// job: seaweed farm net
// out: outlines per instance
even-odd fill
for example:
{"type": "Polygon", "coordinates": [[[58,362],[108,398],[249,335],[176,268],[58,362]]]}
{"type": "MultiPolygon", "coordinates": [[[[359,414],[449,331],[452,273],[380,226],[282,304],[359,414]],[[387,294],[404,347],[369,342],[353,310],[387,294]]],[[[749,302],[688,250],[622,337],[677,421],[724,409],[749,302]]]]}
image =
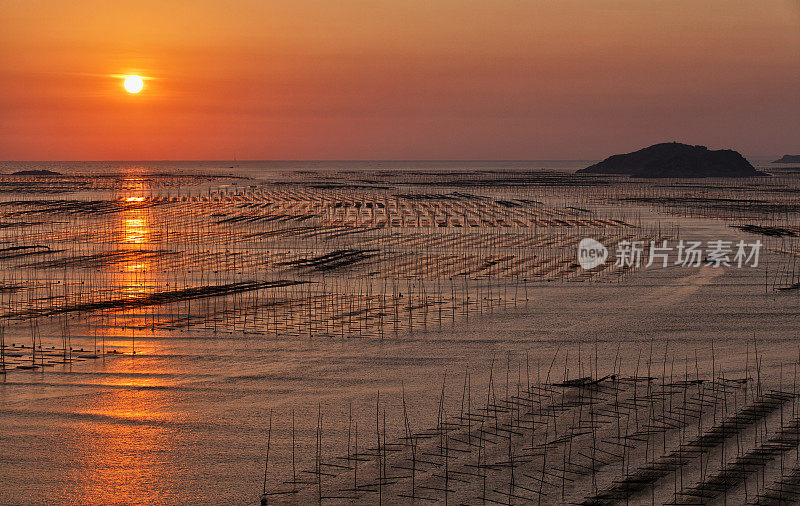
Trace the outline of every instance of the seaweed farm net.
{"type": "Polygon", "coordinates": [[[620,354],[610,363],[597,363],[597,355],[580,358],[556,352],[547,363],[534,362],[527,356],[489,364],[488,384],[475,388],[470,370],[454,380],[442,375],[439,405],[427,407],[437,416],[434,426],[418,427],[419,404],[402,389],[398,399],[377,392],[367,420],[349,407],[316,406],[310,426],[315,433],[314,448],[297,447],[296,412],[269,413],[262,504],[373,504],[377,503],[534,504],[612,505],[617,504],[791,504],[800,499],[797,477],[800,469],[800,419],[798,410],[797,364],[787,369],[789,380],[770,389],[763,385],[758,346],[739,376],[727,377],[725,367],[712,364],[712,372],[698,365],[697,359],[670,352],[667,346],[624,365],[620,354]],[[332,427],[324,422],[345,409],[335,417],[340,426],[332,427]]]}
{"type": "Polygon", "coordinates": [[[583,271],[574,258],[578,241],[590,235],[612,248],[622,240],[647,242],[668,236],[668,231],[632,223],[619,213],[604,213],[532,198],[527,191],[424,193],[397,189],[301,186],[284,184],[259,184],[233,191],[226,189],[164,191],[143,185],[137,190],[55,199],[49,195],[0,201],[0,261],[3,265],[0,295],[0,313],[7,327],[31,329],[31,350],[43,346],[38,328],[55,325],[65,351],[70,328],[87,337],[109,328],[136,330],[174,329],[310,336],[384,337],[431,325],[441,325],[479,314],[528,303],[528,286],[538,283],[623,279],[629,268],[615,266],[613,260],[592,271],[583,271]]]}

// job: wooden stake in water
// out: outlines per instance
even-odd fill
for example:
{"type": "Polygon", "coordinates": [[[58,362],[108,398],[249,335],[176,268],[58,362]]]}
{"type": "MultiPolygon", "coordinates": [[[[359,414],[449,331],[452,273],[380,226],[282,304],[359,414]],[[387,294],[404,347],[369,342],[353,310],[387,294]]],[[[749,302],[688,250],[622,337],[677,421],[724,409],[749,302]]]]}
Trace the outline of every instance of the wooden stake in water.
{"type": "Polygon", "coordinates": [[[263,506],[267,506],[266,488],[268,473],[269,456],[271,439],[272,412],[270,408],[269,419],[268,434],[266,452],[265,470],[261,502],[263,506]]]}

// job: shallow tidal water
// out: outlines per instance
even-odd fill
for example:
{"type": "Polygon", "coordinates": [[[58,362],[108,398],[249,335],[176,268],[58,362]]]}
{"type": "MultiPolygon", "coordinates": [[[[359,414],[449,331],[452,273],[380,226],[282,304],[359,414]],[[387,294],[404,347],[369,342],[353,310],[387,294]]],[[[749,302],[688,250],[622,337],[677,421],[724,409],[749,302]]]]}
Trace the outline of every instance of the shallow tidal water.
{"type": "MultiPolygon", "coordinates": [[[[135,339],[136,355],[126,353],[31,371],[11,370],[0,383],[0,503],[155,504],[256,504],[262,491],[268,432],[271,417],[271,467],[286,470],[291,458],[289,445],[293,412],[298,461],[312,459],[319,413],[326,447],[345,446],[350,411],[363,428],[374,426],[376,400],[387,410],[388,435],[401,434],[401,394],[407,400],[413,425],[420,428],[434,426],[443,383],[447,412],[458,412],[466,370],[475,391],[486,390],[491,367],[501,390],[507,376],[518,376],[524,363],[541,379],[553,361],[560,379],[577,376],[575,361],[598,361],[597,376],[613,373],[611,364],[619,361],[621,371],[641,375],[648,357],[670,355],[682,372],[686,361],[702,369],[719,368],[732,377],[743,377],[756,349],[762,358],[761,381],[772,386],[786,380],[799,353],[800,299],[796,292],[777,293],[765,288],[764,266],[782,264],[778,255],[767,253],[758,269],[668,267],[637,270],[620,280],[529,282],[525,300],[492,304],[448,322],[432,317],[425,324],[382,338],[281,335],[183,329],[109,329],[104,347],[126,351],[135,339]]],[[[720,220],[678,217],[682,236],[753,240],[753,236],[731,228],[720,220]]],[[[96,337],[80,334],[80,327],[73,330],[72,347],[93,347],[96,337]]],[[[44,344],[58,340],[58,322],[40,328],[44,344]]],[[[24,339],[25,329],[7,329],[6,342],[24,339]]],[[[270,484],[281,483],[278,474],[267,477],[270,484]]]]}

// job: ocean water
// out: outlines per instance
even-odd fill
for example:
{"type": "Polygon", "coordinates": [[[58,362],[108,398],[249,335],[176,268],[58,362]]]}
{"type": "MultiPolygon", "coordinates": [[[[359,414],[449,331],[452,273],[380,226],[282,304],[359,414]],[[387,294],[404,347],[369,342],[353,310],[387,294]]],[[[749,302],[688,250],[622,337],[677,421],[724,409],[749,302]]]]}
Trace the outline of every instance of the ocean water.
{"type": "MultiPolygon", "coordinates": [[[[256,504],[262,491],[267,440],[271,438],[269,486],[281,483],[291,462],[291,430],[294,418],[296,458],[304,470],[312,468],[318,416],[321,412],[326,448],[344,448],[351,415],[363,427],[374,426],[376,402],[386,409],[390,438],[402,434],[401,395],[406,397],[414,426],[422,429],[436,424],[436,409],[444,384],[446,411],[457,412],[466,370],[476,391],[487,389],[491,367],[500,377],[515,373],[524,361],[542,375],[551,361],[589,360],[593,352],[607,372],[620,356],[629,375],[653,353],[673,353],[681,360],[696,358],[705,370],[712,361],[731,375],[743,375],[757,339],[765,383],[778,383],[782,363],[788,366],[798,353],[798,297],[765,290],[765,271],[785,263],[782,256],[766,252],[761,269],[668,268],[638,271],[613,282],[530,282],[524,297],[488,304],[449,321],[431,315],[423,324],[382,338],[352,336],[153,327],[147,330],[117,322],[89,336],[78,321],[72,321],[72,347],[89,350],[99,346],[124,352],[33,370],[12,370],[0,379],[0,504],[70,503],[79,504],[256,504]]],[[[61,163],[3,162],[0,172],[44,168],[70,174],[231,174],[256,179],[306,180],[309,175],[345,172],[358,181],[363,173],[387,170],[447,172],[550,170],[568,172],[585,164],[581,162],[231,162],[233,169],[214,162],[61,163]]],[[[697,217],[665,217],[649,208],[628,209],[641,218],[680,224],[681,237],[754,239],[722,220],[697,217]]],[[[57,346],[65,331],[59,318],[40,322],[41,343],[57,346]]],[[[5,344],[29,341],[32,330],[15,322],[5,326],[5,344]]],[[[19,194],[7,194],[6,199],[25,199],[19,194]]]]}

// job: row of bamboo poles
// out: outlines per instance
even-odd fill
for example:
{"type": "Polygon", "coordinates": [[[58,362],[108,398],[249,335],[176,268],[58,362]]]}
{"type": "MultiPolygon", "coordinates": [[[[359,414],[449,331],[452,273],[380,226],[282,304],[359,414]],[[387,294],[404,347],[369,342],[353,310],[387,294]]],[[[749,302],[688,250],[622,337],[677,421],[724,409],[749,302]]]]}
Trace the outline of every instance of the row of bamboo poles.
{"type": "MultiPolygon", "coordinates": [[[[622,240],[649,242],[676,232],[656,224],[631,223],[623,213],[598,213],[588,209],[547,204],[515,189],[491,196],[445,192],[436,194],[357,188],[316,188],[280,185],[258,185],[248,188],[157,193],[145,186],[139,191],[80,198],[51,197],[0,200],[0,261],[5,264],[0,282],[0,317],[13,341],[3,344],[4,370],[15,367],[41,368],[107,354],[104,337],[115,331],[136,333],[163,331],[233,332],[304,337],[388,337],[442,325],[528,303],[532,284],[593,280],[622,281],[629,270],[611,262],[587,272],[576,263],[576,247],[582,237],[596,237],[613,250],[622,240]],[[83,346],[73,357],[72,339],[79,339],[83,346]]],[[[110,353],[136,353],[134,337],[129,346],[116,346],[110,353]]]]}
{"type": "Polygon", "coordinates": [[[456,504],[710,504],[790,504],[800,499],[796,476],[800,475],[800,410],[798,403],[797,361],[781,364],[775,388],[766,388],[762,357],[754,340],[741,367],[716,361],[712,346],[710,368],[694,354],[651,346],[634,361],[618,352],[612,361],[601,364],[597,348],[582,358],[559,350],[546,359],[533,361],[527,352],[522,360],[488,364],[488,383],[476,389],[469,369],[455,384],[455,403],[444,371],[438,405],[429,407],[436,415],[435,426],[415,428],[414,419],[423,409],[402,389],[398,400],[377,392],[371,414],[352,410],[352,406],[325,409],[318,404],[304,434],[296,433],[295,411],[279,414],[271,411],[265,421],[266,444],[261,504],[393,504],[410,502],[456,504]],[[344,421],[331,428],[324,421],[335,417],[344,421]],[[300,447],[298,440],[306,441],[311,447],[300,447]]]}

